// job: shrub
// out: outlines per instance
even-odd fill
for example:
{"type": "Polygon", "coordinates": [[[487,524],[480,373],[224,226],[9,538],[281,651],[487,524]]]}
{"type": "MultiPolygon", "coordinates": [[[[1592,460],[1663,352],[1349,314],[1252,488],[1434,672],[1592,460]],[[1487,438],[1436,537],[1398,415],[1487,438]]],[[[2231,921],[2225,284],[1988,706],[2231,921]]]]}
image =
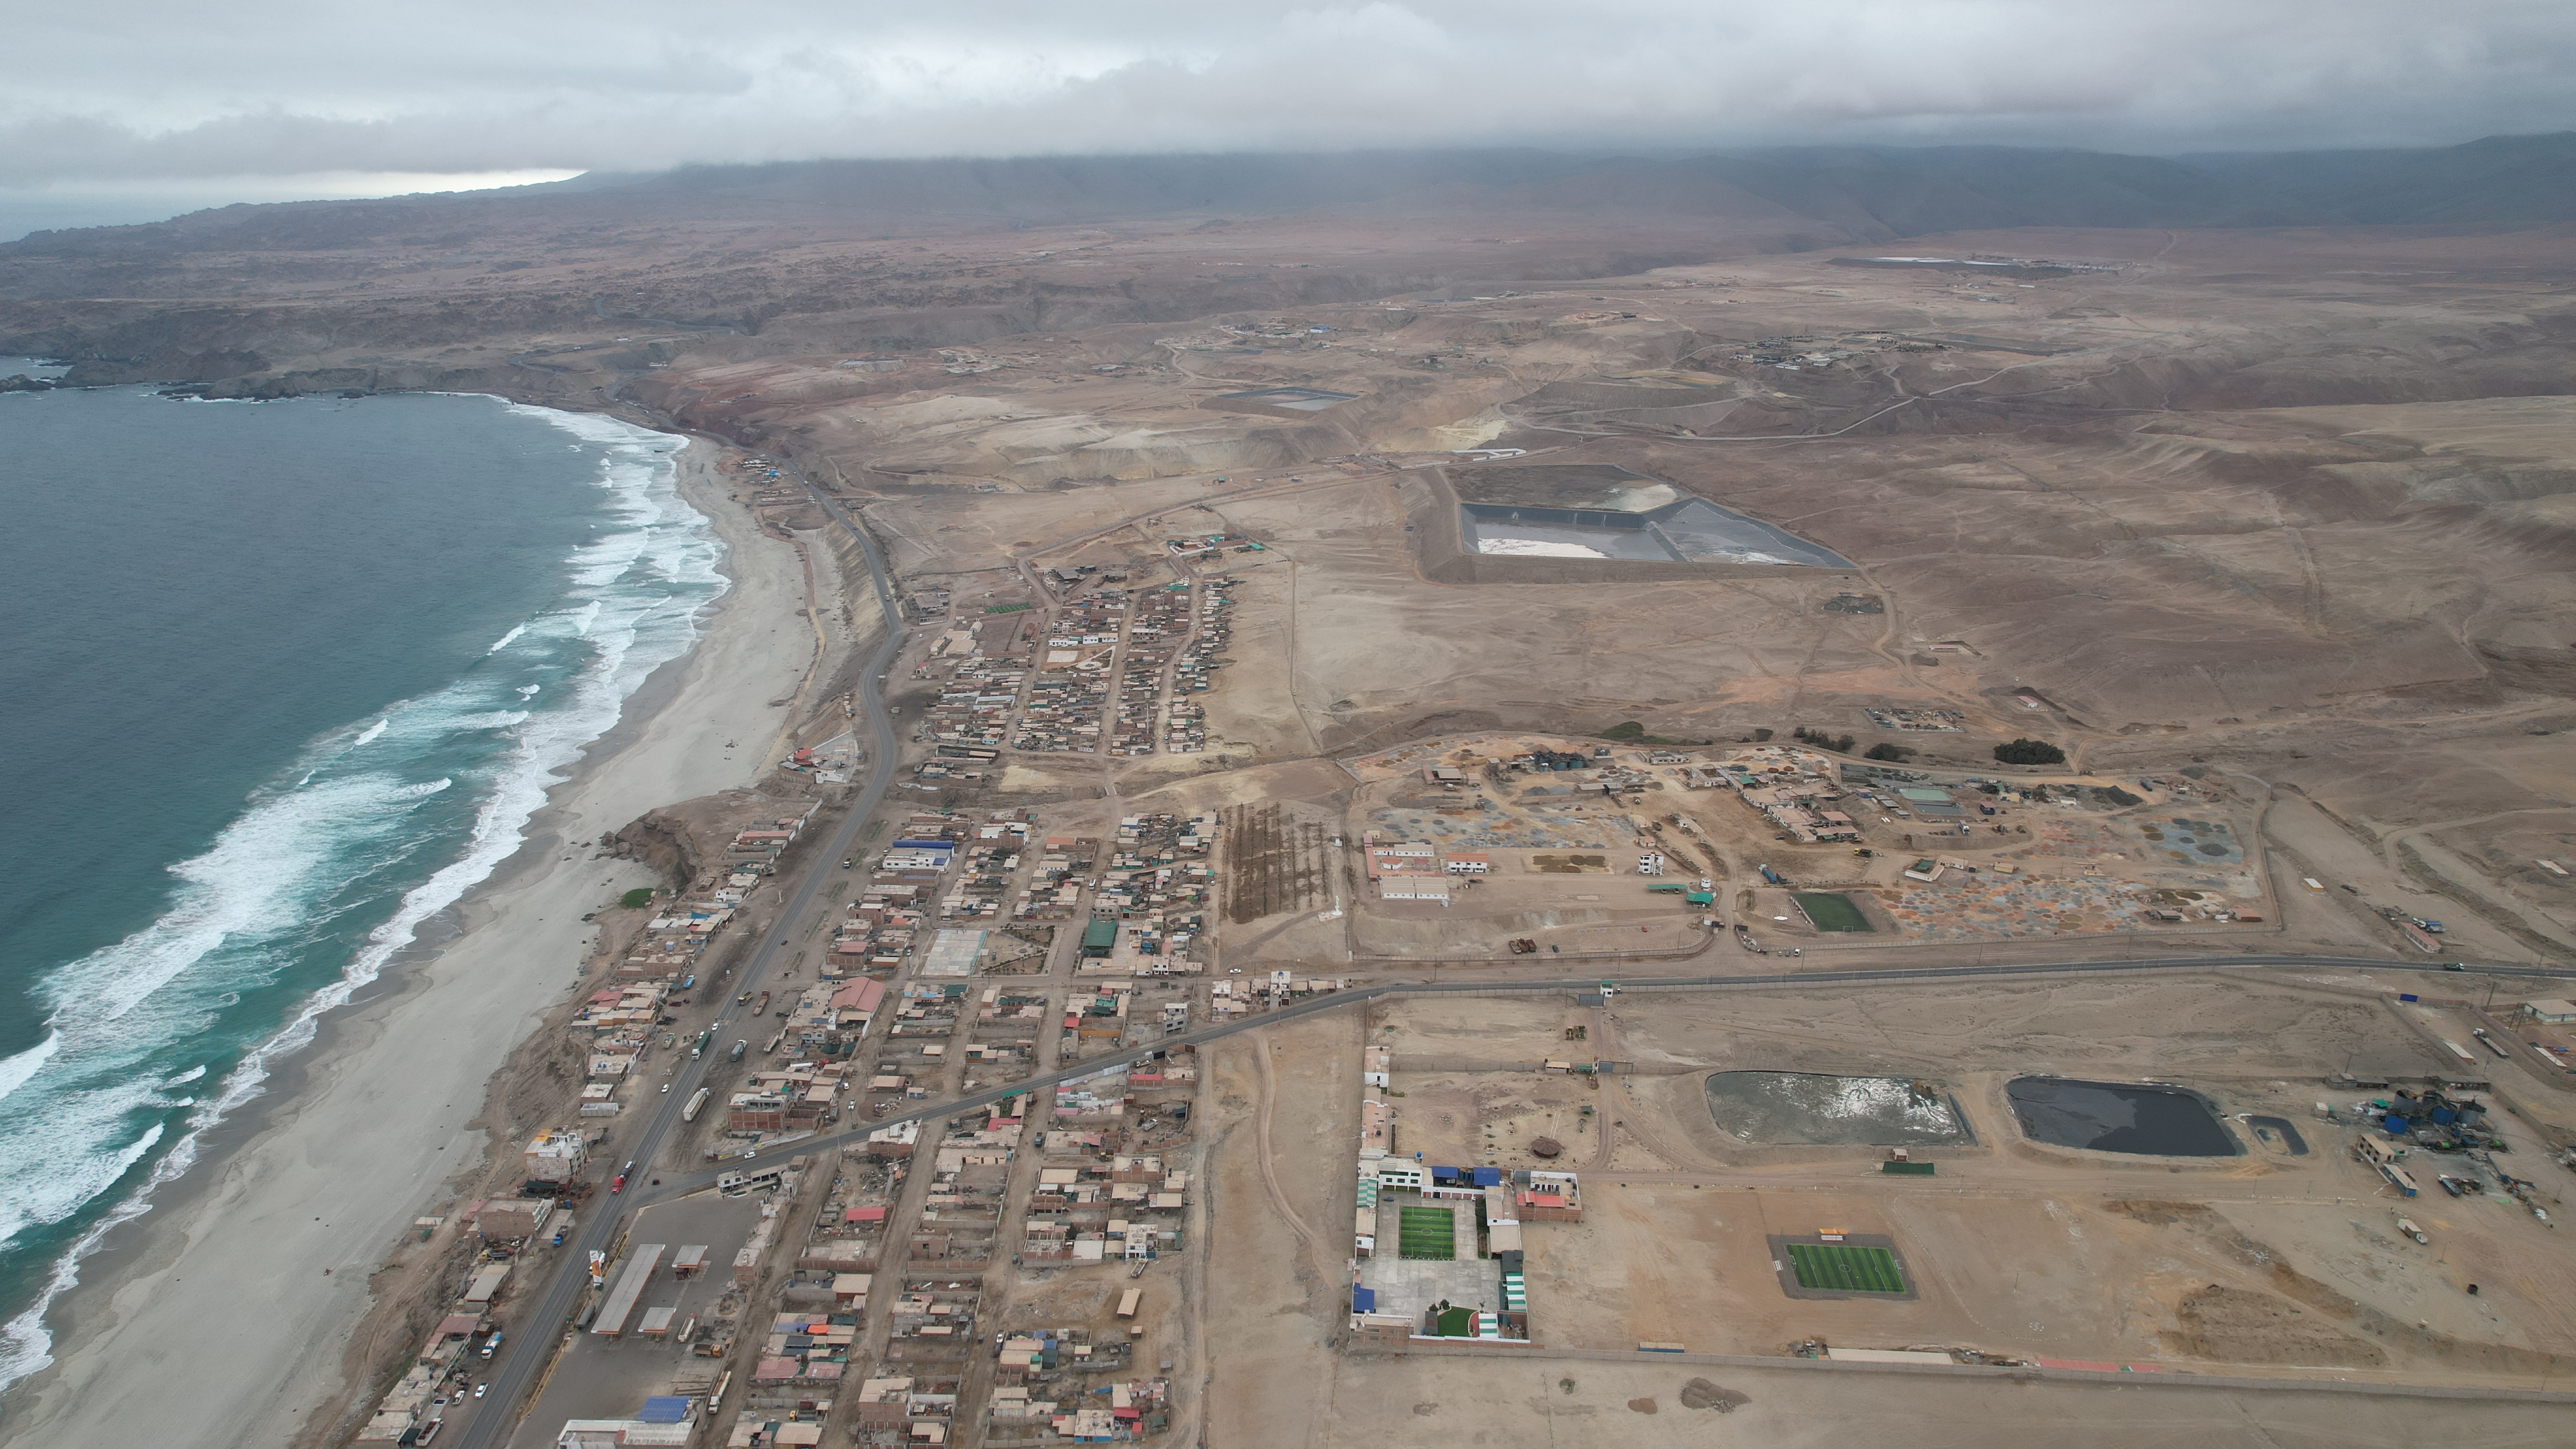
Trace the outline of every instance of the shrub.
{"type": "Polygon", "coordinates": [[[2051,743],[2023,738],[2018,738],[2010,742],[1994,746],[1994,756],[1998,762],[2019,765],[2050,765],[2063,764],[2067,757],[2061,748],[2051,743]]]}
{"type": "Polygon", "coordinates": [[[1916,751],[1909,747],[1883,742],[1872,745],[1863,757],[1870,760],[1902,763],[1914,757],[1916,751]]]}

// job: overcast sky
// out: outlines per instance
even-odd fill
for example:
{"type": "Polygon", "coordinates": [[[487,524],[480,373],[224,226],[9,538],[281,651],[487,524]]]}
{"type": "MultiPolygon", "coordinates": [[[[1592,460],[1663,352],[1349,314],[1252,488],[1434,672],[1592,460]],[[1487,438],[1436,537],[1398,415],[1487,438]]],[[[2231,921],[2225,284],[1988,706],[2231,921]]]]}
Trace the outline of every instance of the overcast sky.
{"type": "Polygon", "coordinates": [[[1706,148],[1807,141],[2004,142],[2140,151],[2428,144],[2576,126],[2576,0],[2296,4],[2246,0],[1763,0],[1416,0],[1348,5],[1176,0],[1033,4],[661,0],[235,5],[149,1],[111,6],[12,5],[0,25],[0,230],[121,220],[240,200],[439,189],[683,163],[879,156],[1490,145],[1706,148]]]}

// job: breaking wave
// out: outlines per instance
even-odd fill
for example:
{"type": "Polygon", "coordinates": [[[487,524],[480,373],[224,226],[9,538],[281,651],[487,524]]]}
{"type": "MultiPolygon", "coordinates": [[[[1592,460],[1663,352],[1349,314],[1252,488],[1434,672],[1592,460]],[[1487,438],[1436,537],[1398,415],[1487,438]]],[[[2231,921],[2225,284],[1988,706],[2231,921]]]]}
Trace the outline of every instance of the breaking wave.
{"type": "Polygon", "coordinates": [[[174,885],[166,910],[126,938],[48,971],[36,988],[48,1031],[42,1043],[0,1063],[0,1249],[44,1228],[79,1229],[30,1306],[0,1329],[0,1389],[51,1363],[46,1313],[112,1230],[150,1211],[155,1193],[197,1164],[205,1135],[262,1092],[279,1058],[311,1044],[321,1018],[376,978],[421,930],[514,854],[548,791],[617,720],[626,698],[655,669],[692,647],[705,609],[725,588],[714,530],[676,491],[673,457],[684,441],[605,418],[509,404],[507,412],[544,420],[596,455],[602,527],[559,562],[565,586],[556,606],[508,632],[447,686],[326,733],[251,797],[205,851],[168,867],[174,885]],[[298,970],[373,919],[330,981],[303,995],[285,1020],[243,1021],[235,1011],[249,988],[295,984],[298,970]],[[188,1097],[164,1094],[213,1073],[212,1090],[188,1097]]]}

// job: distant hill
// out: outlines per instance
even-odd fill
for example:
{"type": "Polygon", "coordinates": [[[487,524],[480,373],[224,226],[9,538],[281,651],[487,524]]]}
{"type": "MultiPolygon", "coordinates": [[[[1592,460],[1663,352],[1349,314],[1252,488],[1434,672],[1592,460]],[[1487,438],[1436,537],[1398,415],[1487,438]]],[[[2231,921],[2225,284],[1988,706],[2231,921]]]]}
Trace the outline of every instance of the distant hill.
{"type": "Polygon", "coordinates": [[[1680,156],[1607,156],[1519,150],[803,162],[588,176],[550,186],[380,200],[227,207],[150,225],[39,233],[0,247],[0,255],[144,256],[184,251],[330,249],[381,241],[461,243],[486,229],[708,217],[908,230],[927,225],[1041,225],[1153,216],[1354,213],[1385,216],[1580,213],[1605,220],[1702,218],[1813,230],[1816,246],[2015,226],[2190,227],[2378,225],[2529,225],[2576,221],[2576,133],[2490,138],[2446,148],[2153,156],[2012,147],[1799,147],[1680,156]]]}
{"type": "Polygon", "coordinates": [[[2576,132],[2545,135],[2491,137],[2458,146],[2427,150],[2385,150],[2180,157],[2180,162],[2257,198],[2259,204],[2310,213],[2336,221],[2377,225],[2442,224],[2546,224],[2576,219],[2576,132]]]}
{"type": "Polygon", "coordinates": [[[1034,221],[1205,211],[1291,212],[1359,206],[1470,212],[1518,206],[1663,214],[1739,214],[1753,205],[1887,236],[2012,226],[2191,226],[2536,223],[2576,220],[2576,132],[2494,138],[2439,149],[2222,154],[2170,157],[2015,147],[1805,147],[1673,157],[1585,156],[1527,150],[1310,155],[1156,156],[890,162],[842,161],[695,168],[591,182],[592,195],[688,197],[819,210],[1004,217],[1034,221]]]}

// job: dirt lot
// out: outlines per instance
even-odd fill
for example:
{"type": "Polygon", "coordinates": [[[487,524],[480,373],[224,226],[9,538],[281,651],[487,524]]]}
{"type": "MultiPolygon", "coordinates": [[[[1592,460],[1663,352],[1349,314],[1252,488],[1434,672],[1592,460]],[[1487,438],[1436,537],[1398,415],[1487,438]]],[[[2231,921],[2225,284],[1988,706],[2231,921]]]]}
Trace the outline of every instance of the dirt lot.
{"type": "MultiPolygon", "coordinates": [[[[1963,1151],[1944,1155],[1943,1177],[1891,1193],[1850,1148],[1819,1166],[1811,1148],[1806,1181],[1617,1186],[1618,1174],[1587,1174],[1587,1222],[1530,1227],[1532,1315],[1548,1344],[1628,1349],[1640,1338],[1679,1340],[1696,1351],[1764,1354],[1816,1334],[1845,1345],[2018,1344],[2028,1354],[2274,1372],[2293,1364],[2384,1365],[2416,1377],[2526,1377],[2535,1362],[2523,1339],[2568,1344],[2567,1326],[2548,1326],[2570,1284],[2531,1269],[2558,1246],[2536,1226],[2483,1202],[2414,1207],[2441,1251],[2399,1244],[2355,1166],[2321,1152],[2319,1202],[2283,1201],[2279,1176],[2247,1179],[2145,1166],[2121,1172],[1963,1151]],[[1886,1232],[1903,1242],[1923,1295],[1916,1303],[1788,1302],[1770,1272],[1763,1234],[1830,1221],[1853,1232],[1886,1232]],[[2471,1301],[2442,1276],[2479,1271],[2488,1292],[2471,1301]]],[[[1321,1444],[1385,1438],[1392,1424],[1422,1435],[1489,1443],[1826,1444],[1880,1431],[1930,1445],[2055,1445],[2078,1433],[2125,1444],[2403,1444],[2457,1432],[2504,1444],[2554,1444],[2563,1408],[2334,1398],[2293,1392],[2149,1391],[1566,1358],[1366,1357],[1334,1351],[1358,1065],[1353,1022],[1328,1019],[1277,1029],[1215,1051],[1209,1337],[1221,1345],[1208,1391],[1210,1444],[1321,1444]],[[1261,1172],[1264,1108],[1274,1174],[1261,1172]]],[[[1396,1045],[1407,1132],[1481,1091],[1515,1112],[1603,1099],[1563,1077],[1504,1076],[1499,1092],[1407,1077],[1404,1056],[1428,1051],[1518,1061],[1593,1013],[1562,1003],[1445,1000],[1373,1011],[1370,1031],[1396,1045]]],[[[2195,1006],[2186,987],[2094,982],[2089,996],[2033,990],[2016,1003],[2022,1051],[2052,1037],[2074,1052],[2116,1043],[2141,1012],[2189,1022],[2242,1021],[2247,1037],[2357,1049],[2403,1043],[2339,1011],[2311,1012],[2294,992],[2258,990],[2195,1006]]],[[[1798,999],[1681,1013],[1658,997],[1663,1033],[1691,1041],[1822,1002],[1798,999]]],[[[1930,992],[1901,1003],[1909,1020],[1937,1018],[1930,992]]]]}
{"type": "Polygon", "coordinates": [[[2561,1443],[2564,1408],[2334,1397],[2299,1393],[2145,1390],[1938,1380],[1868,1374],[1645,1363],[1417,1356],[1353,1360],[1252,1438],[1224,1442],[1299,1446],[1385,1441],[1391,1434],[1424,1443],[1671,1446],[1816,1446],[1894,1442],[1936,1449],[2049,1449],[2080,1441],[2150,1449],[2331,1449],[2409,1446],[2458,1435],[2483,1444],[2538,1446],[2561,1443]],[[1688,1408],[1731,1391],[1746,1401],[1730,1410],[1688,1408]]]}
{"type": "MultiPolygon", "coordinates": [[[[2012,1356],[2181,1365],[2294,1366],[2537,1379],[2576,1363],[2576,1267],[2550,1229],[2499,1195],[2400,1201],[2344,1150],[2353,1130],[2311,1119],[2317,1100],[2352,1098],[2322,1080],[2345,1062],[2432,1068],[2426,1042],[2383,1004],[2289,987],[2198,977],[1979,987],[1885,988],[1859,999],[1790,992],[1629,994],[1608,1014],[1561,999],[1419,1000],[1378,1007],[1371,1032],[1394,1049],[1398,1153],[1439,1162],[1575,1168],[1585,1181],[1585,1222],[1526,1226],[1533,1336],[1551,1347],[1619,1349],[1643,1340],[1680,1341],[1702,1352],[1768,1355],[1810,1338],[1845,1346],[1970,1348],[2012,1356]],[[1966,1114],[1973,1144],[1915,1149],[1937,1178],[1883,1176],[1878,1148],[1747,1144],[1715,1123],[1700,1085],[1709,1068],[1927,1077],[1966,1114]],[[2023,1073],[2181,1082],[2230,1115],[2249,1112],[2298,1121],[2308,1153],[2263,1145],[2238,1124],[2244,1155],[2198,1160],[2045,1147],[2023,1137],[2002,1086],[2023,1073]],[[1913,1275],[1914,1301],[1790,1301],[1779,1289],[1768,1238],[1832,1230],[1892,1236],[1913,1275]],[[1544,1057],[1631,1061],[1601,1087],[1537,1068],[1544,1057]],[[1562,1160],[1541,1164],[1525,1147],[1542,1132],[1570,1145],[1562,1160]],[[2429,1245],[2405,1241],[2393,1224],[2402,1209],[2428,1230],[2429,1245]],[[1600,1125],[1606,1118],[1616,1149],[1603,1158],[1600,1125]]],[[[2539,1166],[2539,1140],[2516,1121],[2506,1131],[2539,1166]]]]}
{"type": "MultiPolygon", "coordinates": [[[[1240,529],[1266,545],[1240,562],[1231,665],[1205,696],[1210,764],[1279,761],[1487,726],[1582,736],[1633,719],[1660,737],[1732,741],[1802,726],[1917,751],[1916,767],[1990,768],[1996,741],[2045,736],[2104,779],[2192,770],[2251,848],[2262,812],[2375,902],[2451,920],[2460,953],[2526,959],[2576,946],[2576,891],[2534,863],[2562,845],[2576,778],[2555,739],[2576,726],[2576,664],[2566,629],[2576,408],[2533,381],[2564,374],[2558,347],[2534,320],[2556,253],[2522,240],[2034,232],[1979,239],[2016,255],[2051,247],[2111,268],[1996,288],[1946,273],[1854,270],[1811,255],[1755,257],[1448,304],[1395,296],[954,347],[860,379],[823,354],[740,358],[709,342],[652,374],[654,396],[794,437],[810,469],[862,504],[907,579],[1007,579],[1018,566],[1143,559],[1156,525],[1240,529]],[[1469,583],[1434,555],[1455,545],[1453,482],[1532,462],[1618,465],[1806,536],[1854,561],[1850,570],[1622,565],[1599,559],[1500,559],[1469,583]],[[1351,399],[1296,418],[1206,405],[1223,391],[1320,386],[1351,399]],[[1956,731],[1894,733],[1869,710],[1944,710],[1956,731]],[[1527,458],[1470,464],[1446,450],[1491,442],[1529,450],[1527,458]]],[[[2123,880],[2268,901],[2263,936],[2395,946],[2388,926],[2285,898],[2253,849],[2189,882],[2125,828],[1936,842],[2062,877],[2048,886],[1913,891],[1839,852],[1795,848],[1726,802],[1656,802],[1705,813],[1706,845],[1733,867],[1768,859],[1803,881],[1866,883],[1912,940],[2139,930],[2123,880]]],[[[1139,239],[1118,264],[1150,272],[1182,255],[1139,239]]],[[[1863,842],[1891,855],[1913,825],[1869,820],[1863,842]]],[[[1278,243],[1335,255],[1323,231],[1281,229],[1278,243]]]]}
{"type": "Polygon", "coordinates": [[[1329,898],[1327,876],[1331,868],[1322,823],[1289,817],[1277,802],[1234,807],[1223,814],[1224,912],[1227,920],[1240,924],[1272,915],[1310,909],[1329,898]]]}
{"type": "Polygon", "coordinates": [[[1280,1427],[1305,1420],[1317,1397],[1352,1361],[1329,1346],[1343,1326],[1354,1203],[1347,1162],[1357,1138],[1359,1013],[1353,1012],[1232,1038],[1208,1055],[1215,1106],[1204,1132],[1208,1148],[1208,1290],[1202,1323],[1205,1340],[1218,1346],[1207,1391],[1208,1443],[1245,1445],[1285,1443],[1280,1427]]]}

